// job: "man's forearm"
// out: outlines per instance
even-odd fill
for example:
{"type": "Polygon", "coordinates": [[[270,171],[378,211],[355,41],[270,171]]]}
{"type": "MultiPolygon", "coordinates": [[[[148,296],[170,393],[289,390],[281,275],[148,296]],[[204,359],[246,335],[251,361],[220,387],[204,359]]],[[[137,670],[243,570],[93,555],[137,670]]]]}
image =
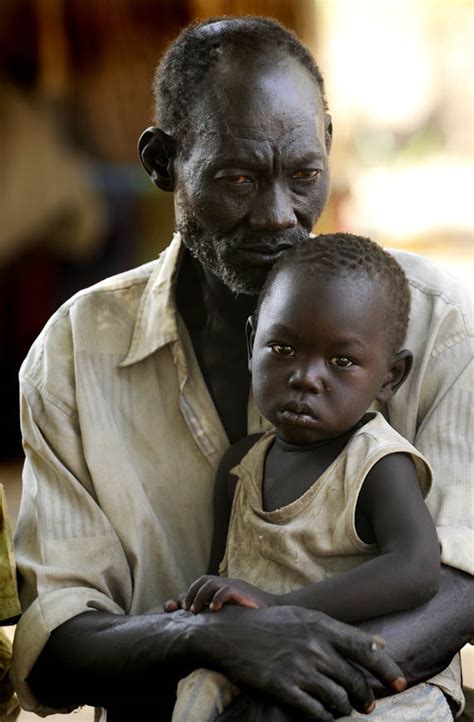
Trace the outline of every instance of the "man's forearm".
{"type": "Polygon", "coordinates": [[[127,702],[131,698],[152,701],[175,687],[176,681],[193,668],[191,647],[188,641],[193,618],[182,611],[172,615],[156,614],[133,616],[124,616],[101,612],[88,612],[71,619],[54,631],[28,678],[33,690],[43,703],[55,708],[72,707],[85,704],[107,707],[127,702]]]}
{"type": "MultiPolygon", "coordinates": [[[[383,618],[373,619],[358,626],[366,631],[380,634],[386,640],[386,649],[397,662],[404,672],[410,686],[428,679],[446,667],[457,652],[474,637],[474,577],[449,567],[442,567],[439,591],[430,601],[418,608],[393,614],[383,618]]],[[[376,690],[382,694],[386,693],[379,684],[376,690]]]]}
{"type": "MultiPolygon", "coordinates": [[[[28,680],[40,701],[52,707],[73,707],[81,704],[117,708],[139,704],[160,710],[162,691],[174,691],[177,679],[198,665],[221,671],[240,687],[252,688],[307,716],[320,720],[323,709],[321,700],[331,700],[331,709],[343,716],[350,713],[351,705],[363,711],[371,707],[373,696],[362,670],[370,671],[392,691],[399,691],[406,685],[398,667],[376,643],[372,635],[334,620],[321,613],[294,607],[275,607],[263,609],[244,609],[232,605],[215,614],[209,612],[195,615],[184,611],[131,617],[95,612],[79,615],[54,631],[28,680]]],[[[159,719],[155,712],[142,717],[159,719]]]]}

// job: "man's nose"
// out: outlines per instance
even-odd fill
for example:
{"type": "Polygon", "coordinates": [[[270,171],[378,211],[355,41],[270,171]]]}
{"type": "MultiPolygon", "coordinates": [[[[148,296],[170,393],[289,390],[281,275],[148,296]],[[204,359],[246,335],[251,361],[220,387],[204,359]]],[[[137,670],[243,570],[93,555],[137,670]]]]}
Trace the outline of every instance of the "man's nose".
{"type": "Polygon", "coordinates": [[[250,215],[250,224],[253,229],[259,231],[279,231],[295,227],[298,223],[288,191],[279,183],[275,183],[260,192],[250,215]]]}
{"type": "Polygon", "coordinates": [[[326,385],[324,378],[324,370],[320,364],[312,363],[301,364],[294,368],[289,380],[290,387],[294,389],[301,390],[311,393],[320,394],[324,392],[326,385]]]}

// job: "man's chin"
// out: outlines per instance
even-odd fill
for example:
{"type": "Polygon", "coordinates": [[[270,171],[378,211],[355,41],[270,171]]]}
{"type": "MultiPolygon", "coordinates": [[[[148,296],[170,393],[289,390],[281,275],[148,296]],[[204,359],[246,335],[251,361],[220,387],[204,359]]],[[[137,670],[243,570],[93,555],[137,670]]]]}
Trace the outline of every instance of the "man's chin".
{"type": "Polygon", "coordinates": [[[234,263],[232,258],[223,258],[214,253],[212,248],[208,247],[204,249],[200,246],[185,243],[188,249],[193,256],[202,266],[235,294],[242,295],[257,296],[260,292],[264,284],[267,275],[270,268],[266,267],[245,265],[238,263],[234,263]]]}
{"type": "Polygon", "coordinates": [[[296,231],[290,239],[275,234],[270,239],[267,233],[252,239],[235,234],[224,235],[204,231],[192,216],[184,214],[178,226],[184,244],[201,265],[234,293],[252,296],[258,295],[273,264],[283,252],[285,248],[293,245],[307,235],[296,231]]]}
{"type": "Polygon", "coordinates": [[[226,267],[221,267],[215,269],[211,268],[207,269],[212,273],[226,286],[236,295],[240,295],[257,296],[260,292],[264,284],[267,273],[262,271],[262,269],[237,269],[226,267]]]}

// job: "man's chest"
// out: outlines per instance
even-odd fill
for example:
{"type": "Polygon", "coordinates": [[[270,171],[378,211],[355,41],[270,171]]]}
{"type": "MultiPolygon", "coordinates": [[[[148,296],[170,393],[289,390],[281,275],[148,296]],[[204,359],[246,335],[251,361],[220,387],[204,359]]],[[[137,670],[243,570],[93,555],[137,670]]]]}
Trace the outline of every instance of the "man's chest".
{"type": "Polygon", "coordinates": [[[247,414],[250,378],[244,335],[236,339],[234,334],[216,333],[209,329],[191,332],[191,338],[194,351],[202,376],[221,422],[231,443],[241,438],[247,434],[247,414]]]}
{"type": "Polygon", "coordinates": [[[146,611],[156,599],[164,599],[172,593],[178,593],[207,568],[212,528],[212,504],[215,470],[227,445],[221,426],[205,388],[189,367],[185,366],[178,350],[167,347],[136,364],[120,370],[114,358],[81,359],[76,392],[82,437],[82,448],[91,482],[90,487],[99,507],[119,538],[130,565],[134,589],[133,612],[146,611]]]}

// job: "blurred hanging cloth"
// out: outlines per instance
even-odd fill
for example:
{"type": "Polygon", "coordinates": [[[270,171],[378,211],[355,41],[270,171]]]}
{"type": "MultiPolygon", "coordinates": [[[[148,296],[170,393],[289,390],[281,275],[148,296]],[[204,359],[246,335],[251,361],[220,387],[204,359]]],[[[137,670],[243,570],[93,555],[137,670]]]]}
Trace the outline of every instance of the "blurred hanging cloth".
{"type": "Polygon", "coordinates": [[[0,177],[0,402],[2,409],[0,420],[0,459],[17,457],[21,450],[18,417],[18,369],[31,344],[60,301],[64,263],[79,264],[93,257],[103,240],[106,218],[101,197],[94,186],[88,163],[65,142],[52,116],[33,92],[22,91],[0,77],[0,156],[3,162],[0,177]]]}

